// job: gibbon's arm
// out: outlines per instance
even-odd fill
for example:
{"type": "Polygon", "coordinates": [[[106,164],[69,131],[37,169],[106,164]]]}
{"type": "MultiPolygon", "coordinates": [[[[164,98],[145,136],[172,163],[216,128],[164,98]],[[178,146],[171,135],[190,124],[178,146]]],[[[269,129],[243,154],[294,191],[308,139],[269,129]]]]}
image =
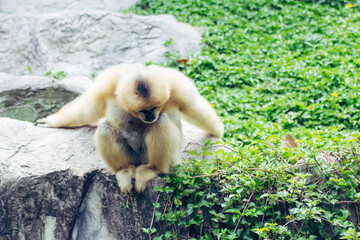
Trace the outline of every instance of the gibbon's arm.
{"type": "Polygon", "coordinates": [[[78,97],[72,101],[63,106],[59,111],[43,119],[37,120],[34,124],[46,124],[52,127],[76,127],[84,125],[90,125],[95,123],[105,115],[106,109],[106,105],[107,98],[111,98],[114,94],[114,93],[118,79],[115,68],[111,68],[102,72],[101,72],[92,85],[84,94],[78,97]]]}
{"type": "Polygon", "coordinates": [[[52,127],[75,127],[85,125],[90,125],[95,123],[105,115],[107,104],[107,100],[115,97],[114,93],[117,85],[121,78],[127,74],[136,72],[144,66],[140,64],[121,64],[109,68],[99,73],[95,80],[94,84],[82,95],[76,98],[76,99],[62,107],[59,111],[43,119],[36,121],[35,124],[46,124],[52,127]]]}
{"type": "Polygon", "coordinates": [[[191,80],[186,77],[182,79],[174,82],[173,89],[172,93],[175,100],[179,105],[179,109],[182,113],[183,119],[212,135],[220,139],[223,137],[224,132],[224,128],[223,124],[210,104],[204,97],[202,97],[191,80]]]}
{"type": "Polygon", "coordinates": [[[86,125],[90,125],[97,122],[100,118],[104,116],[106,107],[105,99],[98,95],[92,91],[88,91],[62,107],[59,111],[43,119],[36,121],[35,124],[46,124],[52,127],[76,127],[86,125]]]}

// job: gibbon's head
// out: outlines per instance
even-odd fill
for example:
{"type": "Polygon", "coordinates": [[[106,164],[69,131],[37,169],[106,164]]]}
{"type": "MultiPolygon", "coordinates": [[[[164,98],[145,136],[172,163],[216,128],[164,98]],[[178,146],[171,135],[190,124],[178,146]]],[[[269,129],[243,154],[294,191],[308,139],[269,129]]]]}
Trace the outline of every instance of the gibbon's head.
{"type": "Polygon", "coordinates": [[[117,87],[116,93],[118,102],[124,110],[145,123],[150,124],[155,122],[158,118],[163,108],[170,97],[170,88],[169,84],[164,77],[155,73],[140,73],[142,74],[133,75],[121,80],[117,87]]]}

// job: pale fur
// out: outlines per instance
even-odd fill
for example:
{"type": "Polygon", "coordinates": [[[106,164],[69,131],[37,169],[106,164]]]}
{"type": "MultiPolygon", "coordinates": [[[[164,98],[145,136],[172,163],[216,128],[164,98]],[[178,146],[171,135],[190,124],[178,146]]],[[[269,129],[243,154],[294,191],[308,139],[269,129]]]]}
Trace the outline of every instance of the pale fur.
{"type": "Polygon", "coordinates": [[[37,123],[43,123],[53,127],[75,127],[85,125],[91,125],[98,122],[98,128],[95,134],[95,144],[110,169],[115,175],[122,192],[128,194],[132,188],[131,178],[135,178],[135,189],[141,193],[146,187],[147,182],[161,173],[168,173],[171,167],[176,164],[181,151],[182,137],[180,115],[187,121],[212,135],[221,139],[223,135],[224,128],[216,113],[209,103],[200,95],[192,81],[184,75],[176,70],[153,65],[147,66],[139,64],[122,64],[108,69],[100,73],[93,84],[85,93],[63,107],[58,112],[43,119],[38,120],[37,123]],[[155,106],[159,107],[154,112],[159,116],[154,123],[147,125],[137,123],[145,129],[143,139],[137,140],[136,136],[143,134],[142,130],[130,129],[129,113],[136,119],[141,118],[138,112],[142,109],[149,109],[155,106]],[[145,102],[136,95],[134,91],[136,78],[145,78],[150,87],[150,95],[145,102]],[[144,154],[141,150],[142,142],[146,145],[147,161],[144,165],[140,162],[135,164],[135,160],[130,157],[121,141],[126,141],[127,147],[132,146],[136,152],[139,147],[139,155],[144,154]]]}

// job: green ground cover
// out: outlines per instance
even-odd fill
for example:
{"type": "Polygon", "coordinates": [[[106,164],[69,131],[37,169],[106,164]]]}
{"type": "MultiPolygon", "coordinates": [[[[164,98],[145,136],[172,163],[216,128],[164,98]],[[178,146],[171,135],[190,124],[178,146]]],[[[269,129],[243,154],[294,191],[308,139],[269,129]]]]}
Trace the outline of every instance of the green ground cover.
{"type": "Polygon", "coordinates": [[[232,153],[217,152],[212,163],[204,162],[201,158],[211,146],[205,146],[203,153],[194,153],[194,161],[180,165],[166,178],[168,184],[158,192],[168,192],[166,211],[159,211],[159,203],[154,203],[156,220],[165,223],[164,229],[157,229],[150,225],[145,231],[154,239],[322,239],[360,239],[359,147],[360,105],[360,2],[329,1],[257,0],[141,0],[133,10],[136,14],[172,14],[180,21],[203,29],[203,48],[201,54],[192,58],[186,64],[177,62],[177,54],[169,54],[171,60],[167,66],[179,69],[194,80],[200,91],[213,105],[225,124],[226,134],[224,139],[233,149],[232,153]],[[295,148],[280,148],[282,141],[288,132],[295,137],[300,146],[295,148]]]}

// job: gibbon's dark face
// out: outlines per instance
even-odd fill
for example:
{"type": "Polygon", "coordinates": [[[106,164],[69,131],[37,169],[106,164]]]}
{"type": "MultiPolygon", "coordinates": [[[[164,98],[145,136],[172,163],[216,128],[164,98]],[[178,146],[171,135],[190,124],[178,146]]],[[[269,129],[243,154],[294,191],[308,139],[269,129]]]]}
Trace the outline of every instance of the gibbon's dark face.
{"type": "Polygon", "coordinates": [[[159,107],[154,107],[150,109],[144,109],[139,111],[140,120],[144,122],[145,123],[149,124],[153,123],[157,120],[159,115],[158,108],[159,107]]]}

